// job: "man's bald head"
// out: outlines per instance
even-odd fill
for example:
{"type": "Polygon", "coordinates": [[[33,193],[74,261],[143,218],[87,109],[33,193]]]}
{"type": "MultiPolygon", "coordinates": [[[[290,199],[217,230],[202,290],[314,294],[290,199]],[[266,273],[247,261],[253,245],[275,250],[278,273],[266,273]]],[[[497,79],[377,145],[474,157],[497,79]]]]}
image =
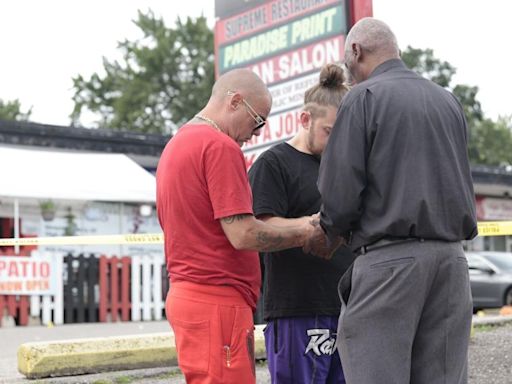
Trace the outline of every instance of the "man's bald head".
{"type": "Polygon", "coordinates": [[[360,20],[353,26],[348,35],[346,41],[346,46],[349,47],[355,43],[359,45],[370,54],[374,55],[383,56],[388,59],[395,58],[399,58],[399,50],[396,38],[394,34],[391,30],[388,25],[381,21],[373,18],[368,17],[360,20]]]}
{"type": "Polygon", "coordinates": [[[241,146],[246,142],[254,135],[260,134],[271,109],[272,101],[272,97],[268,89],[261,79],[252,71],[247,69],[234,69],[220,76],[214,84],[210,98],[206,106],[200,111],[199,115],[207,117],[215,122],[214,126],[232,138],[241,146]]]}
{"type": "Polygon", "coordinates": [[[221,98],[226,95],[228,91],[236,91],[240,93],[245,97],[252,99],[262,97],[270,97],[270,94],[266,86],[263,82],[253,71],[246,69],[234,69],[220,76],[215,83],[212,90],[212,99],[221,98]]]}

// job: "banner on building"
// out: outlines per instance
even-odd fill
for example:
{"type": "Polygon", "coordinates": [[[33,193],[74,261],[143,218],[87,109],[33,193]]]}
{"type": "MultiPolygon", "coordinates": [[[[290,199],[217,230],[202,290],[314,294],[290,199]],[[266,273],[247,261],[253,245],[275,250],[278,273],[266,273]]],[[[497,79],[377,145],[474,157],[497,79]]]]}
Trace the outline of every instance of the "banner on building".
{"type": "Polygon", "coordinates": [[[248,4],[236,14],[224,18],[220,18],[215,27],[215,60],[217,77],[234,68],[250,68],[268,85],[273,98],[273,104],[270,116],[259,137],[255,137],[243,147],[248,168],[264,150],[295,135],[299,129],[298,118],[303,102],[305,90],[317,83],[321,68],[328,63],[341,63],[344,58],[344,45],[350,18],[347,1],[341,0],[291,1],[274,0],[263,2],[254,2],[250,9],[248,4]]]}
{"type": "Polygon", "coordinates": [[[57,292],[57,274],[59,270],[57,267],[55,258],[31,257],[9,256],[0,256],[0,294],[9,295],[55,295],[57,292]]]}
{"type": "Polygon", "coordinates": [[[482,221],[493,220],[510,220],[512,217],[512,200],[500,198],[487,197],[477,196],[476,201],[477,215],[477,219],[482,221]]]}

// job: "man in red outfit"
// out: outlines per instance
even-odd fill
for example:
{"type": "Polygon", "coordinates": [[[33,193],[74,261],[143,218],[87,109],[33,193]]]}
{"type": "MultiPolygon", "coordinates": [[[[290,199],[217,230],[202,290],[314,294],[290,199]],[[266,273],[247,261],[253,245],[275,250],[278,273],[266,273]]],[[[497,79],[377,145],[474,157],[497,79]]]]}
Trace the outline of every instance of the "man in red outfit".
{"type": "Polygon", "coordinates": [[[294,226],[277,227],[258,220],[253,216],[251,191],[248,181],[243,154],[240,147],[254,135],[259,135],[271,108],[272,98],[264,83],[252,71],[237,68],[221,76],[214,85],[208,104],[172,138],[162,153],[157,172],[157,205],[159,220],[164,232],[167,267],[171,283],[166,303],[167,317],[174,331],[179,363],[188,383],[255,383],[254,356],[253,315],[260,289],[260,271],[258,251],[272,251],[303,246],[314,229],[310,217],[305,217],[294,226]]]}

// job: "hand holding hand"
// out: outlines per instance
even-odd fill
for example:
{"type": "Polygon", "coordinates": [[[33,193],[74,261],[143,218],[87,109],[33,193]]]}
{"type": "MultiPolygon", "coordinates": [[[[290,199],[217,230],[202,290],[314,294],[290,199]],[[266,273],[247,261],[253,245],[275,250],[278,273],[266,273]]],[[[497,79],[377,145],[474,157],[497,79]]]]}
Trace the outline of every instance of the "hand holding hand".
{"type": "Polygon", "coordinates": [[[334,252],[342,245],[347,243],[343,237],[337,237],[335,241],[330,241],[320,225],[318,219],[313,219],[310,223],[314,226],[314,230],[311,235],[307,238],[302,250],[306,253],[311,253],[319,257],[327,260],[331,259],[334,252]]]}

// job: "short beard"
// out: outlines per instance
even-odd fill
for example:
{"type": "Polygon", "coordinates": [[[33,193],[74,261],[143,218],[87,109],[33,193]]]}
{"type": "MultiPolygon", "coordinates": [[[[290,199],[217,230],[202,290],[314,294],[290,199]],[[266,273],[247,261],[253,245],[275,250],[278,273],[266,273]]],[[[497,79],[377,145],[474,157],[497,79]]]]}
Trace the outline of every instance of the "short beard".
{"type": "Polygon", "coordinates": [[[320,157],[320,154],[322,153],[317,153],[315,146],[314,139],[314,134],[315,124],[314,119],[311,123],[311,127],[308,133],[307,139],[307,143],[309,151],[315,156],[320,157]]]}

